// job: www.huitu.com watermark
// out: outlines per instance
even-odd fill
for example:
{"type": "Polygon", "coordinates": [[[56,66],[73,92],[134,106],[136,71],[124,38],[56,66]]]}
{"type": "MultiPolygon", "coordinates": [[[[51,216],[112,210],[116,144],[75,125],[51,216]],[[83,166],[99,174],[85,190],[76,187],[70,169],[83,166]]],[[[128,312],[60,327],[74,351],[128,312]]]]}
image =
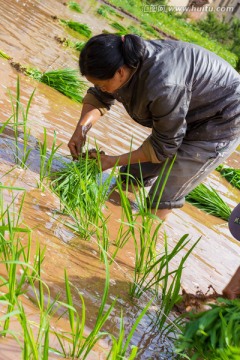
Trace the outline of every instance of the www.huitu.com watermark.
{"type": "Polygon", "coordinates": [[[187,6],[173,6],[161,5],[157,5],[151,4],[153,5],[144,5],[142,6],[143,10],[143,12],[147,13],[166,12],[232,12],[234,11],[234,7],[230,6],[220,6],[216,7],[210,6],[197,6],[193,5],[187,6]]]}

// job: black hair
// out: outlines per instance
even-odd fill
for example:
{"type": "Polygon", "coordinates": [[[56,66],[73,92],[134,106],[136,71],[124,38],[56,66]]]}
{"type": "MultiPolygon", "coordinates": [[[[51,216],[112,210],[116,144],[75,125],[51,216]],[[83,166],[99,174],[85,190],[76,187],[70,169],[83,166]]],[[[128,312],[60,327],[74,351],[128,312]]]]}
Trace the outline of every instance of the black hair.
{"type": "Polygon", "coordinates": [[[80,55],[79,63],[81,74],[84,76],[91,76],[97,79],[106,80],[112,78],[117,70],[122,66],[125,65],[133,69],[137,67],[143,56],[145,48],[145,45],[143,39],[137,35],[129,34],[123,37],[115,34],[101,34],[93,37],[86,43],[80,55]]]}

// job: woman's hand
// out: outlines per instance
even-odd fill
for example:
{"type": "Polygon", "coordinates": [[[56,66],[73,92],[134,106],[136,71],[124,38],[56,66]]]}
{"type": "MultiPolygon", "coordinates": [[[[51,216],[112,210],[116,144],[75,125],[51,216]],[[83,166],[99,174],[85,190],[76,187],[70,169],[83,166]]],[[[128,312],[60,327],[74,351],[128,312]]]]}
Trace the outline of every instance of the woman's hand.
{"type": "Polygon", "coordinates": [[[89,154],[89,158],[94,158],[100,161],[101,163],[101,170],[104,171],[108,169],[113,167],[114,166],[116,162],[116,158],[115,156],[111,156],[104,154],[99,154],[99,156],[96,152],[92,152],[89,154]]]}
{"type": "MultiPolygon", "coordinates": [[[[123,154],[116,156],[111,156],[103,154],[100,154],[100,158],[102,170],[103,171],[113,167],[117,162],[117,166],[127,165],[128,163],[133,164],[140,162],[146,162],[150,161],[150,157],[149,159],[145,154],[142,149],[142,147],[139,148],[129,153],[123,154]]],[[[89,157],[93,158],[98,159],[98,155],[96,153],[92,152],[89,157]]]]}
{"type": "Polygon", "coordinates": [[[73,159],[78,159],[82,149],[86,141],[86,135],[89,130],[90,130],[91,126],[91,124],[83,126],[78,126],[72,136],[68,144],[68,146],[70,150],[71,156],[72,154],[73,159]]]}

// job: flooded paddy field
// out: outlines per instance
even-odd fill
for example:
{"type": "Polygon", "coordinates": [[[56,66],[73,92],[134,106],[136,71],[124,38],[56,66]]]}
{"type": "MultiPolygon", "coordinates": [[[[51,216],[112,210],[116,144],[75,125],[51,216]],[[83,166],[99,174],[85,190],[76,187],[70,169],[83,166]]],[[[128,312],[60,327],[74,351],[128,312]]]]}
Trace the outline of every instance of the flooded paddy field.
{"type": "MultiPolygon", "coordinates": [[[[66,301],[64,274],[64,269],[67,270],[69,280],[74,287],[73,294],[73,304],[80,314],[83,306],[77,291],[83,296],[86,308],[86,334],[92,330],[101,304],[106,279],[105,266],[99,259],[99,249],[95,240],[85,241],[64,225],[65,216],[60,213],[59,199],[50,189],[48,185],[41,189],[38,185],[40,160],[39,145],[44,139],[44,128],[47,128],[47,147],[51,148],[55,132],[57,145],[61,145],[58,154],[64,158],[70,158],[67,144],[74,130],[80,115],[82,105],[74,102],[50,87],[22,74],[12,67],[9,60],[0,58],[1,83],[0,88],[0,122],[4,123],[12,114],[12,108],[9,91],[15,96],[18,75],[20,79],[21,102],[25,107],[34,89],[36,89],[29,112],[27,127],[30,129],[29,145],[32,150],[25,170],[15,165],[14,132],[6,129],[0,136],[0,182],[4,187],[25,188],[24,202],[21,210],[19,222],[22,226],[32,229],[30,264],[34,263],[39,243],[41,249],[45,249],[44,259],[41,266],[41,276],[49,290],[49,294],[44,290],[45,302],[55,299],[59,294],[62,301],[66,301]]],[[[80,1],[82,13],[72,12],[63,2],[55,0],[35,0],[23,1],[2,1],[0,11],[0,49],[10,56],[13,61],[22,65],[39,69],[43,72],[61,68],[69,68],[78,69],[78,52],[57,42],[56,37],[73,39],[75,34],[58,23],[58,18],[71,19],[88,24],[94,36],[103,30],[112,31],[108,21],[95,13],[100,4],[96,1],[80,1]]],[[[186,248],[176,257],[174,266],[178,266],[183,256],[200,236],[199,242],[187,260],[183,270],[181,286],[187,291],[193,293],[200,289],[205,293],[211,284],[217,292],[221,292],[239,265],[240,244],[230,234],[227,222],[209,215],[186,203],[183,208],[174,210],[159,232],[157,250],[161,252],[164,245],[164,231],[171,250],[184,234],[189,234],[190,241],[186,248]]],[[[150,299],[149,294],[133,301],[129,295],[129,286],[133,280],[134,258],[134,245],[132,239],[120,250],[110,268],[109,294],[107,300],[107,309],[115,299],[116,303],[104,326],[104,330],[118,337],[122,308],[125,331],[128,334],[141,311],[150,299]]],[[[108,154],[115,155],[129,151],[131,140],[134,148],[138,148],[150,131],[135,123],[126,113],[121,104],[117,103],[89,132],[90,147],[96,143],[108,154]]],[[[131,344],[139,347],[138,359],[174,359],[171,342],[159,332],[153,320],[159,304],[154,300],[149,309],[149,315],[144,316],[132,338],[131,344]]],[[[207,178],[205,183],[212,186],[223,198],[232,210],[240,201],[239,190],[234,188],[215,171],[207,178]]],[[[118,200],[112,194],[106,203],[105,213],[108,218],[109,239],[115,239],[121,217],[121,207],[118,200]]],[[[0,338],[0,360],[7,359],[15,360],[22,359],[20,344],[11,336],[0,338]]],[[[33,323],[38,323],[40,315],[36,302],[37,295],[33,291],[30,285],[25,284],[25,294],[20,295],[27,315],[33,323]]],[[[86,359],[105,359],[111,344],[110,336],[100,339],[86,359]]],[[[51,319],[50,328],[68,332],[71,326],[64,315],[59,319],[63,312],[60,308],[51,319]]],[[[56,353],[62,349],[53,333],[50,333],[50,346],[58,350],[49,355],[49,359],[64,358],[56,353]]],[[[240,163],[240,153],[236,150],[226,162],[237,169],[240,163]]],[[[2,189],[4,206],[11,205],[13,199],[12,190],[2,189]]],[[[18,213],[24,193],[16,190],[13,213],[18,213]]],[[[13,318],[10,322],[10,329],[20,333],[20,327],[13,318]]],[[[135,25],[134,21],[124,16],[120,21],[126,26],[135,25]]],[[[27,246],[28,239],[26,235],[21,235],[22,245],[27,246]]],[[[0,263],[1,280],[6,274],[5,267],[0,263]]],[[[0,305],[0,318],[6,311],[6,304],[0,305]]],[[[114,251],[114,247],[110,247],[109,252],[114,251]]],[[[21,148],[24,143],[19,139],[21,148]]],[[[83,40],[80,35],[78,40],[83,40]]]]}

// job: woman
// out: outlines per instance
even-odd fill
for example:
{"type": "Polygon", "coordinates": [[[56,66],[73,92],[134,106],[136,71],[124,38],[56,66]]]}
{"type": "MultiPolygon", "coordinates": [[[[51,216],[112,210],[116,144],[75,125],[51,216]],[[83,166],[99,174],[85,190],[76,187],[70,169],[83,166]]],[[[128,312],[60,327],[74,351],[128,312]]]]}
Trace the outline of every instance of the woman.
{"type": "MultiPolygon", "coordinates": [[[[109,109],[116,99],[122,103],[131,117],[137,122],[152,129],[152,133],[136,151],[118,156],[101,155],[102,170],[114,167],[117,161],[119,166],[128,164],[130,158],[130,173],[136,178],[140,178],[139,163],[140,163],[145,184],[160,173],[166,159],[171,159],[176,153],[176,159],[159,203],[157,213],[164,220],[171,210],[183,206],[185,196],[234,151],[239,142],[240,124],[240,76],[228,63],[213,53],[193,44],[167,40],[146,41],[135,35],[120,36],[109,34],[103,34],[91,38],[86,44],[80,55],[80,71],[94,86],[89,89],[85,97],[81,116],[74,133],[68,145],[73,157],[77,158],[85,141],[87,131],[109,109]]],[[[235,299],[240,293],[240,267],[224,290],[224,296],[235,299]]],[[[154,208],[158,202],[158,195],[161,188],[161,183],[154,197],[154,183],[149,193],[149,203],[154,208]]],[[[126,168],[122,167],[122,172],[126,172],[126,168]]]]}
{"type": "MultiPolygon", "coordinates": [[[[141,125],[152,128],[152,133],[137,150],[117,156],[101,155],[102,170],[113,167],[117,161],[119,166],[127,165],[130,157],[130,173],[136,178],[140,178],[139,162],[145,184],[156,177],[160,173],[166,159],[171,159],[176,153],[176,159],[159,203],[157,198],[161,188],[161,182],[156,192],[153,183],[147,199],[152,208],[158,207],[157,215],[164,220],[173,208],[183,207],[185,196],[234,151],[239,142],[240,124],[240,76],[228,63],[218,56],[199,46],[179,41],[165,40],[146,41],[135,35],[120,36],[111,34],[102,34],[93,37],[86,44],[80,55],[80,72],[95,86],[89,88],[85,97],[81,117],[68,146],[73,157],[77,158],[85,141],[87,131],[109,109],[116,99],[121,102],[131,117],[141,125]]],[[[120,172],[126,172],[126,167],[122,167],[120,172]]]]}

